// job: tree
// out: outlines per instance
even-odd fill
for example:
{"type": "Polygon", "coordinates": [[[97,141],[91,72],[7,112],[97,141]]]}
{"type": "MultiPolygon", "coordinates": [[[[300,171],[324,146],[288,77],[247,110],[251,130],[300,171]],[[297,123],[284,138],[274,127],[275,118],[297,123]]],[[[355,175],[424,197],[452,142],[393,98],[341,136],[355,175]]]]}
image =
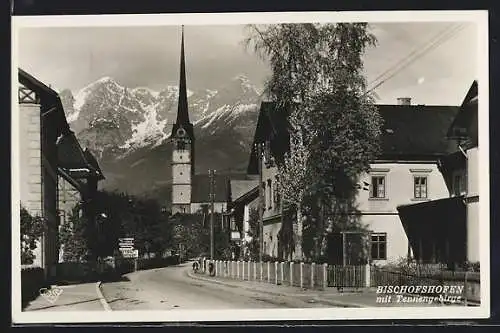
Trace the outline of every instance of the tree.
{"type": "Polygon", "coordinates": [[[247,246],[251,260],[258,261],[259,257],[260,246],[259,242],[260,236],[259,217],[259,213],[257,209],[251,208],[249,214],[249,229],[247,233],[250,238],[250,240],[247,245],[247,246]]]}
{"type": "Polygon", "coordinates": [[[176,214],[170,218],[169,223],[171,224],[172,234],[172,249],[178,249],[181,245],[185,250],[185,252],[188,257],[201,255],[201,254],[209,252],[209,238],[208,229],[203,226],[203,215],[199,214],[176,214]]]}
{"type": "Polygon", "coordinates": [[[375,106],[372,94],[366,90],[366,80],[363,73],[363,56],[365,49],[377,44],[366,23],[340,24],[282,24],[259,27],[254,25],[249,26],[247,45],[253,45],[255,51],[270,63],[272,74],[266,85],[266,92],[275,102],[277,112],[285,113],[289,123],[290,148],[279,168],[280,189],[285,203],[297,211],[296,251],[298,256],[303,257],[300,249],[304,248],[306,257],[317,258],[324,250],[327,233],[348,229],[362,229],[355,211],[356,185],[360,174],[367,171],[370,162],[378,155],[381,119],[375,106]]]}
{"type": "Polygon", "coordinates": [[[63,248],[63,260],[71,262],[84,262],[90,260],[89,237],[88,224],[88,220],[84,215],[80,215],[81,207],[78,203],[72,210],[71,214],[69,216],[68,222],[62,225],[60,231],[60,241],[63,248]]]}
{"type": "Polygon", "coordinates": [[[33,264],[35,257],[33,252],[36,248],[37,242],[43,234],[44,226],[44,220],[39,216],[32,216],[21,204],[20,209],[20,233],[21,255],[21,264],[26,265],[33,264]]]}
{"type": "Polygon", "coordinates": [[[142,254],[148,254],[153,253],[159,257],[168,249],[172,246],[171,234],[169,218],[162,210],[158,202],[155,199],[135,197],[124,193],[101,191],[97,197],[97,222],[101,224],[100,232],[101,234],[100,250],[101,256],[112,255],[118,248],[118,239],[122,237],[134,237],[134,247],[142,254]]]}

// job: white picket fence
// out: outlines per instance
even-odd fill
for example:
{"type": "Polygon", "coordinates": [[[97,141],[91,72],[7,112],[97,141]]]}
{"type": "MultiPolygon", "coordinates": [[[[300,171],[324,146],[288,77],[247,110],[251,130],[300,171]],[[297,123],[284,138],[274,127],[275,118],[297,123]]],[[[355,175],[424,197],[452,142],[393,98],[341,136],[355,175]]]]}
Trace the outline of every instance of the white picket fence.
{"type": "MultiPolygon", "coordinates": [[[[328,287],[334,287],[361,288],[370,286],[370,271],[369,266],[330,266],[326,264],[283,262],[264,262],[242,261],[230,261],[214,260],[212,276],[241,280],[264,282],[279,285],[284,285],[310,289],[325,289],[328,287]]],[[[203,258],[199,273],[204,274],[210,274],[209,268],[210,260],[203,258]]]]}

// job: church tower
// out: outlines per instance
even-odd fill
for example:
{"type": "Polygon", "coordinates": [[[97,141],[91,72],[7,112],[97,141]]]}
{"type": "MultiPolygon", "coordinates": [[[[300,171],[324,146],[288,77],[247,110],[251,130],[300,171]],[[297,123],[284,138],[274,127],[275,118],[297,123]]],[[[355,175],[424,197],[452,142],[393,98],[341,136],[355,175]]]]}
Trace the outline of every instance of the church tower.
{"type": "Polygon", "coordinates": [[[172,214],[178,213],[190,213],[192,182],[194,174],[194,135],[193,126],[189,119],[186,82],[184,47],[184,27],[182,27],[180,65],[180,73],[179,90],[178,109],[176,123],[173,125],[171,137],[173,145],[172,150],[172,214]]]}

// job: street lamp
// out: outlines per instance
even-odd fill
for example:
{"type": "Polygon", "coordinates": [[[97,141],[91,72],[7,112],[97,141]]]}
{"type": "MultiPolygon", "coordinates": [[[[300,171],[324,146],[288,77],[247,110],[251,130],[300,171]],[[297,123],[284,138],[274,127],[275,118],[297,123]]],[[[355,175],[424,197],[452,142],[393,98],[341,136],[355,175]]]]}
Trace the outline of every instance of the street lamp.
{"type": "Polygon", "coordinates": [[[98,250],[97,256],[98,258],[102,258],[103,254],[104,236],[103,229],[103,225],[105,221],[108,217],[106,213],[102,212],[96,216],[97,218],[96,217],[97,235],[98,243],[97,252],[98,250]]]}

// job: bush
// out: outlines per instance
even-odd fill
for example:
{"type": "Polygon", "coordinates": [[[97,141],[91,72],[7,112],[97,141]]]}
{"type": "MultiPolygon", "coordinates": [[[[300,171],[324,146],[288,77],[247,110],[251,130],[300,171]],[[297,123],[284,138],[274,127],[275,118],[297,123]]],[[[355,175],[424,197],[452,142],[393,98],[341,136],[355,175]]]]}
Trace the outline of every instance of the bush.
{"type": "Polygon", "coordinates": [[[442,264],[420,264],[413,260],[402,258],[396,262],[380,266],[374,265],[373,276],[376,285],[394,285],[441,284],[445,281],[458,281],[463,282],[466,276],[466,272],[469,272],[466,278],[470,281],[479,281],[479,263],[466,263],[459,265],[454,265],[450,270],[450,265],[442,264]]]}
{"type": "Polygon", "coordinates": [[[166,267],[179,264],[179,257],[177,256],[172,256],[163,258],[159,257],[146,259],[138,259],[138,269],[141,270],[151,269],[158,268],[166,267]]]}
{"type": "Polygon", "coordinates": [[[67,262],[58,263],[56,273],[57,271],[57,279],[60,283],[65,284],[78,282],[81,283],[85,282],[98,281],[98,270],[97,263],[93,262],[88,262],[84,261],[80,262],[76,261],[67,261],[67,262]]]}
{"type": "Polygon", "coordinates": [[[44,222],[43,218],[37,216],[33,217],[23,206],[20,206],[20,222],[21,264],[25,265],[29,265],[33,264],[35,257],[33,252],[36,248],[36,242],[43,235],[44,222]]]}
{"type": "Polygon", "coordinates": [[[464,271],[475,272],[480,272],[480,262],[471,262],[467,261],[463,263],[460,268],[464,270],[464,271]]]}
{"type": "Polygon", "coordinates": [[[268,261],[270,262],[283,261],[278,258],[267,254],[264,254],[262,257],[262,261],[264,262],[268,262],[268,261]]]}
{"type": "Polygon", "coordinates": [[[43,268],[39,267],[31,267],[27,268],[23,268],[21,271],[21,289],[22,301],[23,307],[30,301],[36,298],[39,294],[39,290],[44,287],[47,287],[47,285],[44,274],[43,268]]]}

